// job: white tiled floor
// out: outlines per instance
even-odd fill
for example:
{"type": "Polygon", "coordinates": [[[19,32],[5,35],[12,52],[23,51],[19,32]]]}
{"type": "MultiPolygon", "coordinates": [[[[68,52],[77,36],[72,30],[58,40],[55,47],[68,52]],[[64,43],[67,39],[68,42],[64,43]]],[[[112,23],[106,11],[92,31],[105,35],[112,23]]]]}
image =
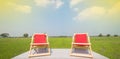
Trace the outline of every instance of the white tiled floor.
{"type": "MultiPolygon", "coordinates": [[[[70,54],[69,51],[70,53],[70,49],[52,49],[51,51],[51,55],[49,56],[42,56],[36,57],[28,58],[28,52],[26,52],[17,56],[12,58],[13,59],[89,59],[91,58],[81,57],[77,57],[68,55],[70,54]]],[[[95,52],[93,52],[94,59],[110,59],[106,57],[99,54],[95,52]]]]}

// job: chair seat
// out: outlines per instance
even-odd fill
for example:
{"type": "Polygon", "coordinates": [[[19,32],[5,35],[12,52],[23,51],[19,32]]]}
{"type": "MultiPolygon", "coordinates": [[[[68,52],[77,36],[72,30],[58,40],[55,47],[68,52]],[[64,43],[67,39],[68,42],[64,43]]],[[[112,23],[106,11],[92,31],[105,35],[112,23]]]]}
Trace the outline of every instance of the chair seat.
{"type": "Polygon", "coordinates": [[[35,46],[37,46],[48,45],[48,43],[33,43],[30,45],[35,46]]]}
{"type": "Polygon", "coordinates": [[[73,45],[84,46],[90,46],[92,44],[88,43],[73,43],[73,45]]]}

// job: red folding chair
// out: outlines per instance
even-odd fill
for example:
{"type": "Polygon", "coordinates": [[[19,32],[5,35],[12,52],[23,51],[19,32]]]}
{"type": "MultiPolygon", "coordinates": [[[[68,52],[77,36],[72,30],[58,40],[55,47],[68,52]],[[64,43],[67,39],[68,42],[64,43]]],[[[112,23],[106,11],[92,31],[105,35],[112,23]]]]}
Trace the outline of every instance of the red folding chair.
{"type": "Polygon", "coordinates": [[[93,58],[91,46],[90,40],[87,33],[75,33],[73,37],[73,40],[70,53],[71,56],[80,56],[93,58]],[[75,51],[76,50],[78,51],[75,51]],[[85,52],[85,53],[84,54],[84,52],[85,52]]]}
{"type": "Polygon", "coordinates": [[[29,57],[37,56],[50,55],[50,49],[49,45],[48,38],[47,34],[41,33],[35,33],[32,37],[31,43],[30,46],[29,57]]]}

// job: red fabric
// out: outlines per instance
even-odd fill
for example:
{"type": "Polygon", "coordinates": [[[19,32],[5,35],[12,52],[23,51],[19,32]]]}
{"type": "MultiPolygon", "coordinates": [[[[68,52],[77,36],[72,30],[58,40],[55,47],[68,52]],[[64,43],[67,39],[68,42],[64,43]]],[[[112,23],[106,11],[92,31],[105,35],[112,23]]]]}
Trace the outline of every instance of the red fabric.
{"type": "Polygon", "coordinates": [[[75,34],[74,40],[76,40],[73,42],[78,43],[88,43],[88,41],[87,34],[75,34]]]}
{"type": "Polygon", "coordinates": [[[47,42],[46,39],[46,35],[44,34],[35,34],[34,37],[34,41],[32,42],[37,43],[46,43],[47,42]]]}
{"type": "Polygon", "coordinates": [[[33,42],[32,46],[38,46],[49,45],[47,44],[40,44],[36,43],[38,44],[34,43],[33,42]]]}
{"type": "Polygon", "coordinates": [[[90,44],[75,44],[73,45],[84,46],[90,46],[90,44]]]}

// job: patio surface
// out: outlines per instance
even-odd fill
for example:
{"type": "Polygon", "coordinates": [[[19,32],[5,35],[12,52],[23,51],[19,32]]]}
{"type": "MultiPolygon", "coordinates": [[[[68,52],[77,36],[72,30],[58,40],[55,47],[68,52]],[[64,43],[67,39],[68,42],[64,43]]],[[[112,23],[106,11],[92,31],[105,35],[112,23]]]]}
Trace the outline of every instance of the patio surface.
{"type": "MultiPolygon", "coordinates": [[[[28,52],[23,53],[17,56],[12,58],[13,59],[89,59],[91,58],[81,57],[77,57],[68,55],[70,54],[70,49],[51,49],[51,55],[49,56],[42,56],[36,57],[28,58],[28,52]]],[[[92,52],[93,54],[94,59],[110,59],[106,57],[95,52],[92,52]]]]}

